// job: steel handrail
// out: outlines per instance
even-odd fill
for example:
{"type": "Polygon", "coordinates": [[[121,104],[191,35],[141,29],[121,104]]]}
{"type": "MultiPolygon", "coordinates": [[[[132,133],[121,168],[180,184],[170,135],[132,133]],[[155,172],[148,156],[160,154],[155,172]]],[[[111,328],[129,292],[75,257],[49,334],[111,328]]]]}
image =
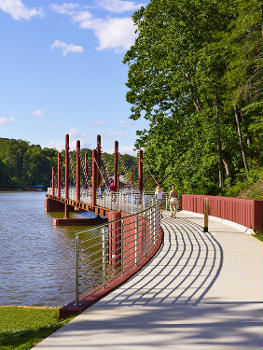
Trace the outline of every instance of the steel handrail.
{"type": "MultiPolygon", "coordinates": [[[[141,203],[149,207],[149,203],[154,200],[155,191],[145,191],[141,192],[134,190],[126,189],[118,192],[109,192],[108,190],[104,190],[103,193],[99,193],[97,189],[97,203],[102,206],[108,209],[119,209],[119,211],[125,211],[135,213],[137,209],[133,207],[138,205],[138,200],[141,199],[141,203]]],[[[81,201],[88,204],[91,204],[92,198],[92,194],[91,189],[87,189],[81,188],[81,201]]],[[[163,200],[162,201],[166,210],[170,209],[169,198],[169,192],[164,192],[163,200]]],[[[76,200],[76,191],[75,187],[69,189],[69,199],[76,200]]],[[[61,197],[65,196],[64,195],[64,188],[61,188],[61,197]]],[[[48,193],[52,195],[52,188],[48,188],[48,193]]],[[[178,194],[179,202],[180,203],[181,194],[178,194]]],[[[55,195],[57,195],[57,190],[55,187],[55,195]]]]}
{"type": "Polygon", "coordinates": [[[160,230],[160,212],[158,203],[155,204],[134,214],[130,214],[119,219],[92,228],[79,230],[75,233],[76,241],[76,304],[79,305],[82,300],[100,288],[104,287],[112,281],[126,272],[132,267],[137,265],[155,246],[158,241],[160,230]],[[91,276],[90,271],[96,272],[97,281],[91,276]],[[92,233],[92,237],[87,238],[85,237],[81,238],[82,234],[88,235],[92,233]],[[99,230],[100,233],[93,234],[95,230],[99,230]],[[81,296],[83,292],[85,295],[81,296]]]}

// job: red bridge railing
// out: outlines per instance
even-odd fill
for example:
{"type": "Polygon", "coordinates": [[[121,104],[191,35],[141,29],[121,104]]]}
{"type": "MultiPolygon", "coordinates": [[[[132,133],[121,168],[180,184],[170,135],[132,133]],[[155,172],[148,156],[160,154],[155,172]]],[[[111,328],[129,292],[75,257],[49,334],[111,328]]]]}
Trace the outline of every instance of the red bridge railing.
{"type": "Polygon", "coordinates": [[[202,195],[182,194],[182,210],[185,210],[198,213],[203,213],[204,207],[204,199],[207,198],[209,199],[209,215],[228,220],[235,222],[257,231],[263,232],[263,200],[257,200],[240,198],[224,197],[216,196],[202,195]]]}

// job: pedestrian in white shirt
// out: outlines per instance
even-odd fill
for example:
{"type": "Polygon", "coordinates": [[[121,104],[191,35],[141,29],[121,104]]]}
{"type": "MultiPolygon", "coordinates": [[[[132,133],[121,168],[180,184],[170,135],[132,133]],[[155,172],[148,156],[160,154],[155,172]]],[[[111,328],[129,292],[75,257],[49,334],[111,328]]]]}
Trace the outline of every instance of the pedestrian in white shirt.
{"type": "MultiPolygon", "coordinates": [[[[160,185],[159,184],[156,188],[155,194],[154,197],[159,204],[160,206],[160,210],[162,210],[162,200],[164,193],[160,185]]],[[[163,217],[161,213],[161,218],[163,217]]]]}
{"type": "Polygon", "coordinates": [[[175,218],[176,216],[177,209],[179,205],[178,198],[178,193],[176,189],[175,185],[172,185],[172,188],[169,195],[170,208],[171,216],[175,218]]]}

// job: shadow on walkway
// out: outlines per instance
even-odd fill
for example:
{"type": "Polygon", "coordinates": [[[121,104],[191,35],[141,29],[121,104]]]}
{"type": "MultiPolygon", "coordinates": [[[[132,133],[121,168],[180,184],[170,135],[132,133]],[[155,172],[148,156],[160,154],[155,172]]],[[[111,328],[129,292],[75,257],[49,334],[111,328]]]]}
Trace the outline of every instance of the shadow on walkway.
{"type": "Polygon", "coordinates": [[[123,286],[119,288],[106,299],[105,304],[132,305],[139,305],[184,304],[188,304],[197,305],[203,298],[215,282],[219,275],[223,264],[223,249],[215,238],[209,233],[204,233],[202,227],[183,218],[175,219],[167,219],[163,220],[162,224],[165,236],[163,247],[150,263],[136,276],[123,286]]]}
{"type": "Polygon", "coordinates": [[[62,350],[66,349],[75,350],[153,350],[157,349],[174,350],[259,350],[262,343],[262,317],[259,312],[263,304],[255,300],[245,301],[241,299],[228,302],[219,296],[211,298],[207,294],[215,283],[222,269],[224,259],[222,247],[212,234],[204,232],[201,226],[184,218],[171,219],[166,217],[162,222],[164,233],[164,242],[162,248],[149,264],[143,268],[140,272],[125,284],[95,304],[36,347],[42,350],[62,350]]]}
{"type": "Polygon", "coordinates": [[[231,349],[242,350],[259,350],[262,343],[262,335],[259,330],[262,325],[258,318],[258,303],[252,302],[223,303],[219,302],[208,304],[200,304],[197,308],[190,305],[178,305],[175,309],[166,303],[153,306],[139,306],[135,309],[126,306],[118,307],[117,314],[115,305],[100,305],[90,310],[85,319],[74,320],[70,325],[70,331],[67,333],[67,326],[57,332],[55,341],[63,336],[63,346],[52,346],[52,349],[101,349],[114,350],[146,349],[197,350],[206,349],[227,350],[231,349]],[[71,338],[75,332],[74,342],[69,346],[67,337],[71,338]],[[100,337],[100,333],[105,335],[100,337]],[[223,319],[220,315],[224,315],[223,319]]]}

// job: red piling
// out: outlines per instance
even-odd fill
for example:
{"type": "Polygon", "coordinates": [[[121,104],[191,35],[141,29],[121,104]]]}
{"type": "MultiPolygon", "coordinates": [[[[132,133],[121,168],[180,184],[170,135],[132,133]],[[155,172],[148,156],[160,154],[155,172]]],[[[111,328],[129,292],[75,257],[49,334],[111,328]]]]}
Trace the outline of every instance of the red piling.
{"type": "Polygon", "coordinates": [[[138,189],[141,193],[143,190],[143,151],[141,150],[139,150],[139,156],[138,163],[139,161],[138,168],[138,189]]]}
{"type": "MultiPolygon", "coordinates": [[[[100,170],[101,167],[100,165],[101,161],[101,135],[97,135],[97,163],[100,170]]],[[[99,187],[101,179],[100,173],[101,172],[97,171],[97,187],[99,187]]]]}
{"type": "Polygon", "coordinates": [[[61,171],[60,167],[61,163],[60,157],[60,153],[58,153],[57,171],[57,179],[58,183],[57,181],[58,191],[58,197],[61,197],[61,171]]]}
{"type": "Polygon", "coordinates": [[[119,190],[119,181],[118,177],[119,179],[118,168],[118,141],[115,141],[115,145],[114,160],[114,181],[115,191],[118,192],[119,190]]]}
{"type": "Polygon", "coordinates": [[[96,162],[95,162],[97,158],[97,153],[96,149],[93,149],[92,154],[92,206],[95,207],[96,205],[96,198],[97,180],[97,173],[98,173],[97,169],[96,162]]]}
{"type": "Polygon", "coordinates": [[[85,178],[85,186],[83,187],[87,188],[88,184],[87,185],[88,177],[88,156],[86,152],[85,155],[85,165],[84,165],[87,178],[85,178]]]}
{"type": "MultiPolygon", "coordinates": [[[[66,134],[65,139],[65,200],[66,202],[69,198],[69,136],[70,135],[66,134]]],[[[65,203],[65,218],[69,218],[69,215],[67,203],[65,203]]]]}
{"type": "Polygon", "coordinates": [[[52,196],[56,195],[55,194],[55,190],[54,175],[54,167],[52,167],[52,196]]]}
{"type": "Polygon", "coordinates": [[[45,210],[47,213],[50,212],[64,212],[65,209],[64,208],[65,205],[62,203],[61,203],[54,199],[50,198],[46,198],[45,201],[45,210]]]}
{"type": "Polygon", "coordinates": [[[78,139],[76,142],[76,201],[79,202],[80,202],[80,142],[78,139]]]}

